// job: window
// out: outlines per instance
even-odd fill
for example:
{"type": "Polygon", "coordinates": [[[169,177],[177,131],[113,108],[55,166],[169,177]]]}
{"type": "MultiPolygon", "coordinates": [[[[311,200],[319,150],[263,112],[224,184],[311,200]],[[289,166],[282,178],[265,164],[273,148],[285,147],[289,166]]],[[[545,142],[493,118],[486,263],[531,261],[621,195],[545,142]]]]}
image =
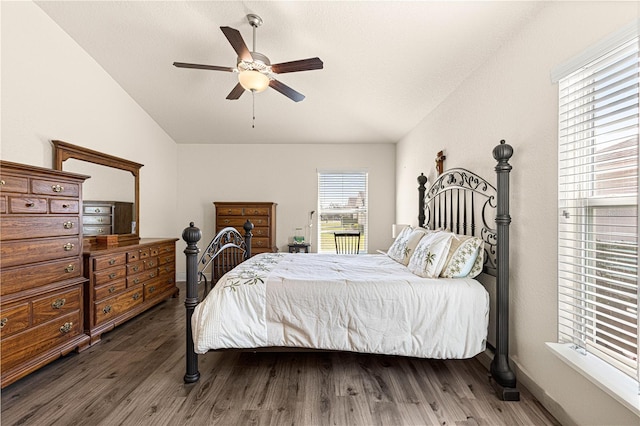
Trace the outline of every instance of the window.
{"type": "Polygon", "coordinates": [[[318,253],[336,253],[334,237],[334,231],[359,231],[361,235],[359,251],[367,253],[368,241],[368,173],[354,171],[352,172],[318,172],[318,209],[319,213],[318,240],[318,253]]]}
{"type": "Polygon", "coordinates": [[[639,94],[638,37],[628,37],[614,48],[608,48],[597,57],[559,78],[559,98],[558,279],[559,341],[573,344],[578,351],[592,354],[640,382],[639,357],[638,309],[640,302],[638,287],[638,155],[639,94]]]}

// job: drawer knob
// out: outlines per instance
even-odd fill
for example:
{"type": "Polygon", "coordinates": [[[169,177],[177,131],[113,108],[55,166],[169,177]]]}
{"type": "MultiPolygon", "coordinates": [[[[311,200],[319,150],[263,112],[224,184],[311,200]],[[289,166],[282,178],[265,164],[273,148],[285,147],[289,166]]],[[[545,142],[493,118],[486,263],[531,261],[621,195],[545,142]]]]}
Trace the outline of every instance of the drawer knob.
{"type": "Polygon", "coordinates": [[[69,264],[66,268],[65,266],[65,271],[66,273],[70,273],[74,271],[75,269],[75,265],[71,264],[69,264]]]}
{"type": "Polygon", "coordinates": [[[111,279],[114,279],[117,275],[117,273],[113,272],[115,273],[110,273],[108,277],[111,279]]]}
{"type": "Polygon", "coordinates": [[[138,284],[139,282],[139,278],[136,278],[132,281],[134,281],[134,284],[138,284]]]}
{"type": "Polygon", "coordinates": [[[154,267],[155,265],[154,261],[149,261],[147,265],[149,267],[154,267]]]}
{"type": "Polygon", "coordinates": [[[229,219],[225,219],[224,222],[226,224],[230,223],[230,220],[229,219]]]}
{"type": "Polygon", "coordinates": [[[132,266],[132,271],[135,272],[137,272],[139,270],[139,266],[137,265],[133,267],[132,266]]]}
{"type": "Polygon", "coordinates": [[[109,265],[114,265],[116,263],[116,259],[111,259],[108,261],[109,265]]]}
{"type": "Polygon", "coordinates": [[[65,334],[71,331],[71,330],[73,326],[73,322],[67,322],[62,326],[59,329],[61,333],[65,334]]]}
{"type": "Polygon", "coordinates": [[[63,307],[66,302],[66,299],[62,298],[58,299],[56,299],[51,305],[52,308],[55,309],[59,309],[63,307]]]}
{"type": "Polygon", "coordinates": [[[104,220],[101,216],[100,218],[98,218],[97,222],[102,223],[104,222],[104,220]]]}
{"type": "Polygon", "coordinates": [[[108,292],[111,293],[115,292],[116,291],[116,287],[115,286],[111,286],[110,288],[109,286],[108,292]]]}
{"type": "Polygon", "coordinates": [[[25,205],[27,207],[34,207],[35,205],[35,203],[30,201],[28,202],[26,202],[25,205]]]}
{"type": "Polygon", "coordinates": [[[98,231],[98,233],[104,233],[104,229],[100,228],[98,231]]]}
{"type": "Polygon", "coordinates": [[[135,293],[134,295],[133,293],[132,299],[134,300],[138,300],[140,298],[140,294],[139,293],[135,293]]]}
{"type": "Polygon", "coordinates": [[[0,185],[2,185],[2,186],[6,185],[6,181],[4,180],[0,180],[0,185]]]}
{"type": "Polygon", "coordinates": [[[69,221],[63,223],[63,228],[66,229],[72,229],[73,227],[73,222],[69,221]]]}
{"type": "Polygon", "coordinates": [[[154,278],[155,276],[155,271],[154,273],[150,273],[149,276],[150,278],[154,278]]]}
{"type": "Polygon", "coordinates": [[[70,243],[66,243],[63,247],[64,250],[67,251],[71,251],[75,246],[74,244],[70,243]]]}
{"type": "Polygon", "coordinates": [[[7,324],[8,320],[8,318],[6,317],[1,319],[0,320],[0,329],[1,329],[7,324]]]}
{"type": "Polygon", "coordinates": [[[228,209],[228,214],[231,214],[232,212],[232,210],[230,209],[228,209]]]}
{"type": "Polygon", "coordinates": [[[149,289],[149,293],[153,293],[154,292],[156,288],[155,286],[151,286],[149,289]]]}
{"type": "Polygon", "coordinates": [[[96,213],[101,213],[101,209],[99,208],[95,208],[94,211],[96,213]]]}
{"type": "Polygon", "coordinates": [[[62,204],[62,207],[66,209],[70,207],[70,205],[68,204],[62,204]]]}
{"type": "Polygon", "coordinates": [[[62,192],[64,189],[64,187],[60,185],[56,184],[58,185],[52,185],[52,191],[58,193],[62,192]]]}
{"type": "Polygon", "coordinates": [[[106,314],[110,313],[111,311],[111,305],[106,305],[103,309],[103,313],[106,314]]]}

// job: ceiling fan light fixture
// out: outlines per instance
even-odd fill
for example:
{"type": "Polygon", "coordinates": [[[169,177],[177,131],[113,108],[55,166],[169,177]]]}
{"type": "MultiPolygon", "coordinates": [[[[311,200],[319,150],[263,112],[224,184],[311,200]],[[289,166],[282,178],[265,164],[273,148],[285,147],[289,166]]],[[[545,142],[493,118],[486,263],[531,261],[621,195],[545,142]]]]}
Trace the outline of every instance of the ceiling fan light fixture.
{"type": "Polygon", "coordinates": [[[240,85],[245,89],[254,92],[258,93],[268,89],[270,80],[268,76],[258,71],[252,70],[246,70],[239,72],[238,77],[240,85]]]}

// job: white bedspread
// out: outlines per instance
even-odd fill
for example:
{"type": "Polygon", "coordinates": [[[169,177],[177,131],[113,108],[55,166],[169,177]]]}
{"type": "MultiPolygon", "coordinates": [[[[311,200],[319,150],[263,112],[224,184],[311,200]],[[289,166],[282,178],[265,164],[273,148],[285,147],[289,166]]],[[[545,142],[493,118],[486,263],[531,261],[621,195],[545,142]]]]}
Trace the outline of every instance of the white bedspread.
{"type": "Polygon", "coordinates": [[[404,266],[383,255],[269,254],[256,255],[225,275],[205,299],[195,309],[192,321],[195,353],[222,348],[297,347],[446,359],[472,357],[484,350],[488,327],[489,297],[483,286],[473,279],[425,279],[413,274],[404,266]]]}

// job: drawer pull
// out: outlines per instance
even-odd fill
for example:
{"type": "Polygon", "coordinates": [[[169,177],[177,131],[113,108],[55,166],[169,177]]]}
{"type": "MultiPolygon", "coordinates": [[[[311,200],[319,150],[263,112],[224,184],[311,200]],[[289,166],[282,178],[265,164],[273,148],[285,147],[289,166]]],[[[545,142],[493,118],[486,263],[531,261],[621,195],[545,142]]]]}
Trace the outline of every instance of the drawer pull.
{"type": "Polygon", "coordinates": [[[63,191],[64,189],[64,187],[60,185],[56,184],[58,185],[54,185],[51,187],[53,192],[59,193],[63,191]]]}
{"type": "Polygon", "coordinates": [[[71,264],[66,267],[65,266],[65,271],[66,273],[70,273],[74,271],[75,269],[75,265],[71,264]]]}
{"type": "Polygon", "coordinates": [[[117,275],[117,273],[113,272],[115,273],[111,273],[107,276],[111,279],[114,279],[117,275]]]}
{"type": "Polygon", "coordinates": [[[102,310],[104,314],[109,314],[111,311],[111,307],[110,305],[106,305],[103,309],[104,310],[102,310]]]}
{"type": "Polygon", "coordinates": [[[137,272],[139,270],[139,266],[135,265],[137,266],[132,267],[132,270],[133,272],[137,272]]]}
{"type": "Polygon", "coordinates": [[[149,267],[154,267],[155,265],[154,261],[149,261],[147,265],[149,267]]]}
{"type": "Polygon", "coordinates": [[[60,299],[56,299],[51,305],[52,308],[55,309],[59,309],[64,306],[65,302],[66,304],[66,299],[62,298],[60,299]]]}
{"type": "Polygon", "coordinates": [[[230,220],[229,219],[225,219],[224,222],[226,224],[230,223],[230,220]]]}
{"type": "Polygon", "coordinates": [[[136,278],[132,281],[134,281],[134,284],[138,284],[140,282],[139,278],[136,278]]]}
{"type": "Polygon", "coordinates": [[[150,273],[149,276],[150,278],[154,278],[155,277],[155,273],[150,273]]]}
{"type": "Polygon", "coordinates": [[[72,229],[73,227],[73,222],[69,221],[63,223],[63,228],[66,229],[72,229]]]}
{"type": "MultiPolygon", "coordinates": [[[[1,319],[0,320],[0,329],[1,329],[7,324],[8,320],[8,318],[6,317],[1,319]]],[[[4,185],[4,180],[3,183],[4,185]]]]}
{"type": "Polygon", "coordinates": [[[114,265],[116,263],[116,259],[111,259],[108,261],[109,265],[114,265]]]}
{"type": "Polygon", "coordinates": [[[6,181],[4,180],[0,180],[0,185],[4,186],[6,183],[6,181]]]}
{"type": "Polygon", "coordinates": [[[232,212],[232,210],[230,209],[228,209],[228,214],[231,214],[232,212]]]}
{"type": "Polygon", "coordinates": [[[63,247],[64,250],[67,251],[71,251],[75,246],[74,244],[70,243],[66,243],[63,247]]]}
{"type": "Polygon", "coordinates": [[[73,322],[67,322],[62,326],[59,329],[61,333],[65,334],[71,331],[71,330],[73,326],[73,322]]]}
{"type": "Polygon", "coordinates": [[[110,288],[109,286],[108,292],[111,293],[115,292],[116,291],[116,287],[115,286],[111,286],[110,288]]]}
{"type": "Polygon", "coordinates": [[[101,229],[101,227],[98,231],[98,233],[104,233],[104,229],[101,229]]]}
{"type": "Polygon", "coordinates": [[[27,207],[34,207],[35,205],[35,203],[33,202],[26,202],[25,205],[27,207]]]}
{"type": "Polygon", "coordinates": [[[101,209],[99,208],[95,208],[94,211],[96,213],[101,213],[101,209]]]}
{"type": "Polygon", "coordinates": [[[149,289],[149,293],[153,293],[154,292],[156,288],[155,286],[151,286],[149,289]]]}
{"type": "Polygon", "coordinates": [[[132,299],[134,300],[138,300],[140,298],[140,294],[139,293],[135,293],[134,295],[133,293],[132,299]]]}
{"type": "Polygon", "coordinates": [[[70,205],[68,204],[62,204],[62,207],[66,209],[70,207],[70,205]]]}

